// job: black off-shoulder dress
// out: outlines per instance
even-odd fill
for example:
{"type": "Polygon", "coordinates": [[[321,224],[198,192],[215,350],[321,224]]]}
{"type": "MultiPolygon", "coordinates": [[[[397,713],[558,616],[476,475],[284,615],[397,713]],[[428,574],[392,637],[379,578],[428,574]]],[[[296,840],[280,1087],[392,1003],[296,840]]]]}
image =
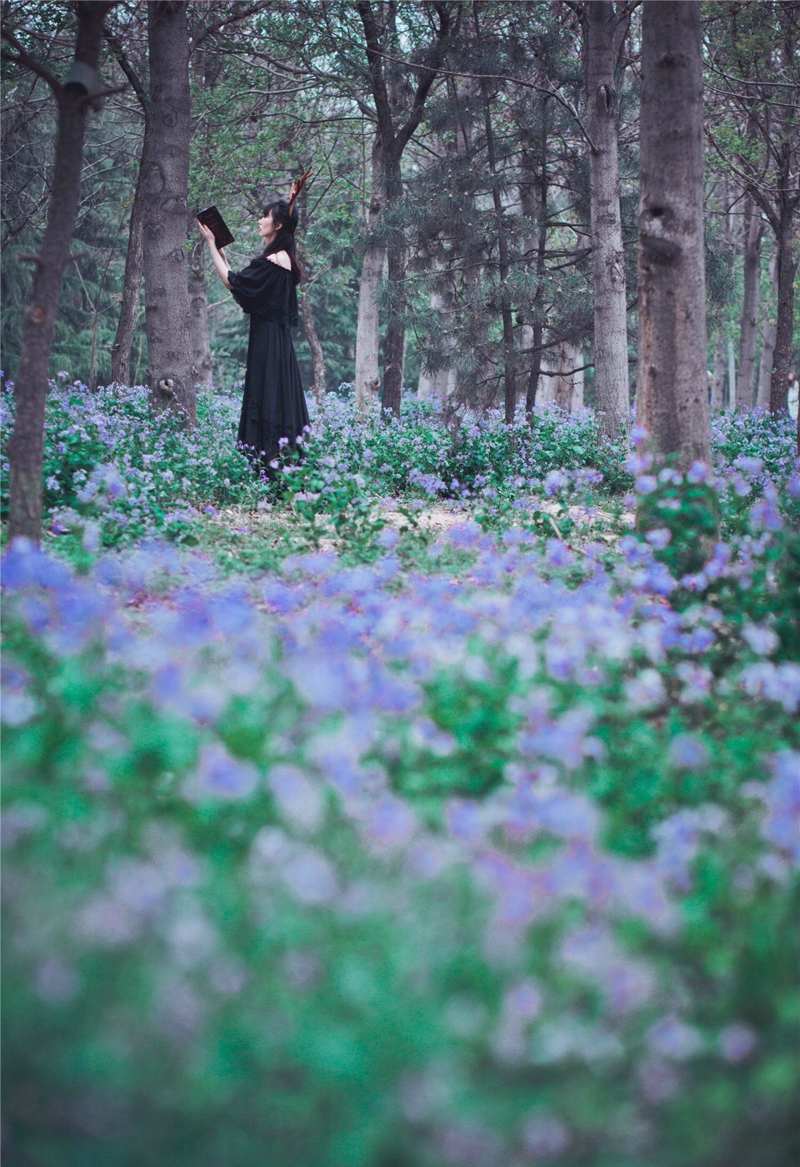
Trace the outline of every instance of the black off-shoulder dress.
{"type": "Polygon", "coordinates": [[[270,463],[282,453],[295,448],[296,441],[309,421],[308,413],[290,330],[298,324],[297,294],[292,272],[264,257],[258,257],[240,272],[229,271],[227,277],[234,297],[251,319],[243,401],[238,436],[248,453],[272,477],[270,463]],[[288,438],[288,445],[280,446],[280,438],[288,438]]]}

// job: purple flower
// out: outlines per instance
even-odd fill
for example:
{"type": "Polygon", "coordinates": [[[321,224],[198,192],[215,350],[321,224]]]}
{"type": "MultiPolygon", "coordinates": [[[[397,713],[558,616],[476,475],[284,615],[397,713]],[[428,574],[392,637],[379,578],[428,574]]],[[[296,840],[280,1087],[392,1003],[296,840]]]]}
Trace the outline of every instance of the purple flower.
{"type": "Polygon", "coordinates": [[[758,1043],[758,1037],[755,1030],[749,1025],[739,1022],[733,1022],[722,1029],[718,1036],[718,1044],[723,1058],[727,1063],[735,1064],[746,1059],[754,1050],[758,1043]]]}
{"type": "Polygon", "coordinates": [[[707,747],[695,738],[688,734],[678,734],[670,741],[669,754],[670,760],[674,765],[689,770],[702,771],[707,767],[709,760],[709,753],[707,747]]]}
{"type": "Polygon", "coordinates": [[[772,760],[773,778],[767,785],[764,792],[767,811],[767,816],[762,826],[762,834],[773,845],[789,853],[794,863],[800,866],[800,751],[786,750],[774,755],[772,760]]]}
{"type": "Polygon", "coordinates": [[[671,540],[671,531],[667,528],[658,528],[647,532],[645,536],[646,541],[657,550],[662,550],[668,545],[671,540]]]}
{"type": "Polygon", "coordinates": [[[310,906],[323,906],[331,903],[338,893],[338,883],[335,871],[331,863],[318,849],[310,847],[300,847],[291,852],[288,858],[279,871],[280,877],[289,893],[301,903],[310,906]]]}
{"type": "Polygon", "coordinates": [[[647,495],[653,492],[657,489],[657,479],[652,475],[643,475],[636,480],[635,488],[638,493],[643,495],[647,495]]]}
{"type": "Polygon", "coordinates": [[[574,556],[567,546],[563,541],[555,539],[549,539],[547,542],[546,561],[550,566],[563,567],[571,566],[574,562],[574,556]]]}
{"type": "Polygon", "coordinates": [[[664,1057],[678,1061],[688,1060],[701,1052],[705,1044],[699,1031],[673,1014],[661,1018],[647,1032],[647,1044],[657,1053],[664,1057]]]}
{"type": "Polygon", "coordinates": [[[708,480],[709,474],[708,468],[704,462],[700,461],[696,461],[692,463],[686,477],[688,482],[692,484],[699,484],[708,480]]]}
{"type": "Polygon", "coordinates": [[[555,1117],[548,1115],[541,1115],[526,1121],[522,1131],[522,1141],[526,1151],[536,1162],[552,1159],[568,1149],[571,1142],[570,1134],[564,1125],[555,1117]]]}
{"type": "Polygon", "coordinates": [[[229,801],[236,801],[250,797],[258,785],[259,775],[254,765],[248,762],[242,762],[232,757],[222,744],[214,743],[203,749],[197,770],[183,785],[184,796],[192,801],[208,798],[229,801]]]}

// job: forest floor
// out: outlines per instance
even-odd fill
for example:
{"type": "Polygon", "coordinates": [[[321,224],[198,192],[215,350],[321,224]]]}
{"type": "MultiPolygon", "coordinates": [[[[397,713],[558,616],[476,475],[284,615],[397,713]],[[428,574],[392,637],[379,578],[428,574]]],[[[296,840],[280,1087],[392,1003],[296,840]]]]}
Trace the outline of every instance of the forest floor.
{"type": "MultiPolygon", "coordinates": [[[[289,509],[259,510],[239,505],[220,507],[216,515],[208,517],[205,527],[206,536],[212,543],[216,536],[243,544],[261,540],[277,549],[297,527],[294,514],[289,509]]],[[[537,505],[558,523],[567,515],[572,526],[566,543],[578,547],[590,540],[600,540],[613,544],[634,527],[634,513],[618,508],[614,510],[588,505],[572,505],[565,507],[556,501],[536,499],[537,505]]],[[[414,512],[413,525],[403,502],[392,504],[387,501],[375,508],[375,514],[384,524],[400,533],[411,533],[414,529],[425,539],[434,541],[455,526],[474,520],[475,507],[467,503],[448,500],[429,504],[414,512]]],[[[342,549],[342,541],[331,535],[319,535],[318,546],[321,551],[337,551],[342,549]]],[[[228,556],[234,556],[234,550],[228,550],[228,556]]]]}

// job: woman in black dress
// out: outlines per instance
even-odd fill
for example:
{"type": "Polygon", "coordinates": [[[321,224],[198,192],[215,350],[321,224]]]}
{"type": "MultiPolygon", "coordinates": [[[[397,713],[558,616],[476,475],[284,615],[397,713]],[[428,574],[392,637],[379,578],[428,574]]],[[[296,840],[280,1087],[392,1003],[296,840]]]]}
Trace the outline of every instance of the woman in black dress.
{"type": "Polygon", "coordinates": [[[211,257],[221,280],[251,319],[243,401],[238,437],[247,454],[272,478],[284,453],[294,449],[309,420],[306,403],[290,331],[298,322],[297,287],[302,275],[295,253],[295,233],[298,217],[293,205],[299,188],[295,182],[290,203],[280,200],[267,206],[258,224],[258,232],[265,244],[264,252],[239,273],[230,270],[224,250],[218,249],[211,230],[197,222],[209,246],[211,257]]]}

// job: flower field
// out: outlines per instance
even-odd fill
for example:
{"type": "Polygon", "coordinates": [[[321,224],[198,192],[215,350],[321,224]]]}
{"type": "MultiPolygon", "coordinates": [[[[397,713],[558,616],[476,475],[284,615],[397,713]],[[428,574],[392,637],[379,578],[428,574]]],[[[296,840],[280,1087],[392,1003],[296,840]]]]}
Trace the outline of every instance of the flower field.
{"type": "Polygon", "coordinates": [[[169,417],[152,418],[142,388],[86,391],[66,382],[53,386],[46,442],[48,532],[40,550],[19,540],[4,554],[4,810],[6,1138],[10,1162],[80,1166],[462,1167],[787,1167],[797,1156],[797,895],[800,858],[800,484],[790,423],[753,412],[716,417],[714,468],[654,469],[637,430],[631,451],[602,445],[589,412],[570,417],[550,408],[511,427],[410,402],[400,422],[354,417],[349,401],[330,394],[313,418],[304,462],[290,467],[280,488],[257,479],[233,445],[237,400],[218,394],[200,398],[198,430],[187,436],[169,417]],[[448,518],[439,528],[425,521],[435,507],[448,518]]]}

